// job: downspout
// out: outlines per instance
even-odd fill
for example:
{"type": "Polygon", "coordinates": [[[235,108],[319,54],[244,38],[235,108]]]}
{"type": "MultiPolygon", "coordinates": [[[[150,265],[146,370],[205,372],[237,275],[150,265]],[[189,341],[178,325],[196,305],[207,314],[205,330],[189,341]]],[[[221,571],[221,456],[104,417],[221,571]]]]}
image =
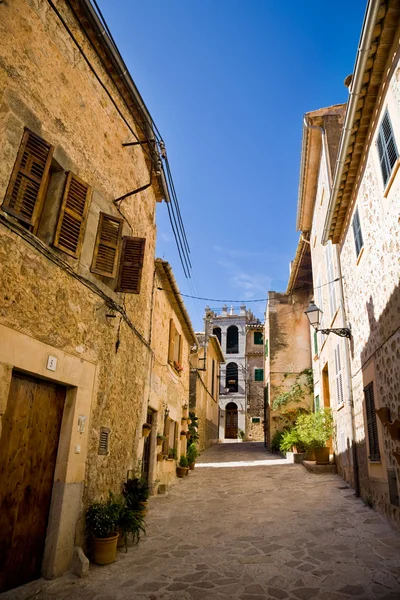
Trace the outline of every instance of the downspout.
{"type": "Polygon", "coordinates": [[[345,163],[347,151],[351,135],[355,115],[363,81],[364,72],[371,45],[373,31],[376,21],[380,5],[380,0],[369,0],[364,20],[363,27],[354,70],[354,75],[349,92],[349,97],[344,126],[342,132],[338,154],[336,162],[334,179],[329,200],[325,222],[321,241],[324,246],[328,242],[330,229],[331,229],[334,209],[339,191],[345,163]]]}

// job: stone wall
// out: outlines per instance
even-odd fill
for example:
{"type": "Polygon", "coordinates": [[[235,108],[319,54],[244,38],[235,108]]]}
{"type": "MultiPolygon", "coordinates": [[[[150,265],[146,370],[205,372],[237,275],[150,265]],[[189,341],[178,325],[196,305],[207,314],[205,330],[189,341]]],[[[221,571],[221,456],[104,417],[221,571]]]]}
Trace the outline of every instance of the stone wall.
{"type": "MultiPolygon", "coordinates": [[[[123,148],[122,143],[133,139],[129,129],[78,51],[65,29],[47,2],[18,0],[1,5],[0,34],[0,134],[2,153],[0,164],[0,202],[4,196],[26,126],[55,147],[53,166],[62,178],[69,169],[94,188],[80,259],[73,259],[52,246],[48,226],[61,204],[60,186],[50,184],[45,203],[46,222],[43,235],[34,236],[11,217],[0,211],[0,290],[0,322],[10,333],[19,332],[23,335],[22,352],[30,353],[30,338],[42,343],[43,355],[70,356],[95,366],[95,380],[89,404],[86,408],[88,439],[79,452],[87,453],[86,469],[74,466],[80,458],[73,449],[78,415],[69,421],[65,434],[69,449],[66,460],[67,483],[84,485],[83,508],[92,500],[107,497],[109,491],[118,492],[129,471],[135,468],[141,449],[142,424],[145,414],[151,353],[149,347],[151,300],[153,280],[155,236],[155,195],[153,187],[122,202],[119,211],[113,203],[113,199],[148,182],[149,174],[141,147],[123,148]],[[141,293],[136,295],[115,293],[115,281],[91,273],[90,267],[100,210],[124,219],[123,233],[146,238],[141,293]],[[110,428],[109,453],[98,455],[100,427],[110,428]]],[[[64,2],[57,2],[59,9],[130,126],[135,130],[133,119],[78,24],[64,2]]],[[[3,363],[16,367],[21,361],[9,346],[2,356],[3,363]]],[[[65,542],[64,560],[54,566],[51,575],[60,574],[71,549],[65,542]]],[[[77,514],[69,514],[65,505],[68,527],[74,532],[77,514]]],[[[72,536],[72,543],[83,543],[84,524],[82,520],[76,539],[72,536]]],[[[46,375],[56,379],[61,370],[46,375]]],[[[32,375],[43,373],[35,368],[32,375]]],[[[3,411],[6,397],[0,403],[3,411]]]]}

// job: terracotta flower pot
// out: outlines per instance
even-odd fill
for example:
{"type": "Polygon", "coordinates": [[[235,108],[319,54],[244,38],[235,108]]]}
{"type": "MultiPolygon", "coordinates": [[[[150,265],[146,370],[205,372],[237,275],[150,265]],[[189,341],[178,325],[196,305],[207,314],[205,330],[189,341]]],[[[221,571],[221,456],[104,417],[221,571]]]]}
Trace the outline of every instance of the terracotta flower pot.
{"type": "Polygon", "coordinates": [[[189,470],[189,467],[184,468],[186,469],[185,477],[186,476],[188,476],[190,468],[189,470]]]}
{"type": "Polygon", "coordinates": [[[107,538],[92,538],[93,546],[94,562],[99,565],[109,564],[115,561],[117,544],[118,540],[119,534],[114,532],[113,535],[107,538]]]}
{"type": "Polygon", "coordinates": [[[158,462],[162,462],[164,458],[164,455],[162,453],[158,453],[160,454],[157,454],[157,460],[158,462]]]}
{"type": "Polygon", "coordinates": [[[195,462],[193,462],[189,464],[189,468],[190,470],[194,470],[195,466],[195,462]]]}
{"type": "Polygon", "coordinates": [[[315,456],[316,464],[329,464],[329,460],[330,450],[327,446],[322,448],[315,448],[315,456]]]}
{"type": "Polygon", "coordinates": [[[151,427],[147,425],[148,426],[144,425],[142,429],[143,437],[147,437],[149,436],[151,431],[151,427]]]}
{"type": "Polygon", "coordinates": [[[187,468],[185,467],[179,467],[179,465],[176,469],[177,476],[180,478],[183,478],[187,473],[187,468]]]}
{"type": "Polygon", "coordinates": [[[139,506],[140,508],[139,513],[144,517],[146,516],[147,512],[148,505],[147,501],[143,502],[139,502],[139,506]]]}

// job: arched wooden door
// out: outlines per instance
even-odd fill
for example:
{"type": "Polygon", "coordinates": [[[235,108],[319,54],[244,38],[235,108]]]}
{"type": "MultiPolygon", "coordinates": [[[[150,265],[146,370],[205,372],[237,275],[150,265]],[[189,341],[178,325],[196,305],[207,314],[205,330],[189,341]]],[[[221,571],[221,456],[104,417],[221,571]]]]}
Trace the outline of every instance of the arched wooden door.
{"type": "Polygon", "coordinates": [[[237,439],[238,433],[238,410],[237,406],[234,402],[230,402],[226,407],[226,414],[225,437],[227,439],[237,439]]]}

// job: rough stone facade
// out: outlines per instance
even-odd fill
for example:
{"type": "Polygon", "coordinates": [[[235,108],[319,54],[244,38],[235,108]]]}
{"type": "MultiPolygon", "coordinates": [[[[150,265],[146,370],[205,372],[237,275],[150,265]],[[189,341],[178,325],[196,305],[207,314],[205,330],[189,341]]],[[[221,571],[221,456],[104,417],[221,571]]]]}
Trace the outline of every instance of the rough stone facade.
{"type": "Polygon", "coordinates": [[[118,209],[112,200],[149,181],[149,170],[142,147],[123,148],[122,143],[132,140],[132,131],[137,132],[135,120],[66,2],[56,2],[57,8],[82,48],[108,93],[89,68],[60,19],[47,2],[17,0],[0,6],[0,136],[2,148],[0,166],[0,203],[4,197],[22,139],[25,127],[54,146],[53,169],[38,230],[32,233],[17,220],[0,209],[0,349],[1,396],[0,419],[6,410],[11,369],[18,370],[68,386],[56,468],[43,572],[47,577],[57,576],[70,566],[74,545],[84,543],[84,523],[80,518],[89,501],[107,497],[109,490],[116,492],[139,460],[145,404],[148,394],[148,374],[151,360],[150,333],[155,241],[155,206],[159,191],[153,186],[124,200],[118,209]],[[95,274],[90,270],[100,211],[123,220],[123,234],[146,239],[140,294],[116,293],[116,280],[95,274]],[[55,248],[52,243],[66,175],[70,170],[93,188],[81,255],[76,259],[55,248]],[[109,428],[108,452],[99,455],[100,427],[109,428]],[[45,368],[50,355],[58,359],[55,372],[45,368]]]}
{"type": "Polygon", "coordinates": [[[190,402],[189,406],[190,412],[194,412],[198,419],[198,432],[199,436],[198,445],[198,449],[200,452],[210,447],[218,442],[219,415],[220,367],[224,360],[218,338],[211,334],[207,334],[207,341],[204,333],[196,333],[199,344],[198,351],[191,355],[190,392],[190,402]]]}
{"type": "MultiPolygon", "coordinates": [[[[289,294],[269,292],[265,323],[265,381],[268,406],[266,441],[269,448],[276,431],[282,431],[287,424],[286,419],[282,419],[281,410],[273,410],[273,404],[278,395],[289,390],[294,383],[298,382],[299,375],[306,369],[311,368],[311,356],[309,340],[309,325],[304,312],[309,302],[309,292],[289,294]]],[[[288,404],[285,409],[296,409],[303,406],[309,409],[312,407],[312,396],[306,388],[301,402],[288,404]]],[[[305,377],[299,383],[305,383],[305,377]]]]}
{"type": "Polygon", "coordinates": [[[399,159],[394,167],[391,180],[384,186],[376,143],[380,126],[386,110],[389,114],[397,147],[400,148],[400,70],[398,56],[392,66],[373,129],[369,145],[365,148],[366,158],[361,178],[340,244],[340,254],[348,319],[352,330],[352,339],[350,357],[352,374],[357,450],[360,467],[360,483],[362,497],[371,499],[375,506],[400,527],[400,511],[398,497],[400,493],[400,429],[392,428],[377,418],[380,460],[373,462],[370,458],[364,390],[369,383],[373,383],[375,409],[388,408],[391,422],[400,424],[400,227],[399,216],[400,188],[399,159]],[[356,209],[358,209],[363,240],[363,247],[357,258],[351,223],[356,209]],[[394,478],[391,498],[389,488],[390,475],[394,478]]]}
{"type": "Polygon", "coordinates": [[[148,440],[149,446],[149,480],[157,485],[168,485],[176,476],[177,459],[168,458],[168,448],[175,448],[178,457],[186,455],[187,443],[186,437],[188,412],[190,367],[189,359],[191,348],[197,348],[197,340],[182,301],[169,264],[157,258],[154,288],[151,343],[152,352],[152,364],[150,374],[150,386],[148,407],[152,416],[152,429],[148,440]],[[176,370],[170,351],[171,343],[171,325],[178,336],[181,371],[176,370]],[[157,446],[157,433],[169,438],[157,446]]]}
{"type": "Polygon", "coordinates": [[[247,387],[246,396],[247,400],[246,421],[246,439],[252,441],[264,441],[264,423],[266,416],[264,394],[264,325],[260,323],[257,325],[248,325],[246,335],[246,357],[247,387]]]}

